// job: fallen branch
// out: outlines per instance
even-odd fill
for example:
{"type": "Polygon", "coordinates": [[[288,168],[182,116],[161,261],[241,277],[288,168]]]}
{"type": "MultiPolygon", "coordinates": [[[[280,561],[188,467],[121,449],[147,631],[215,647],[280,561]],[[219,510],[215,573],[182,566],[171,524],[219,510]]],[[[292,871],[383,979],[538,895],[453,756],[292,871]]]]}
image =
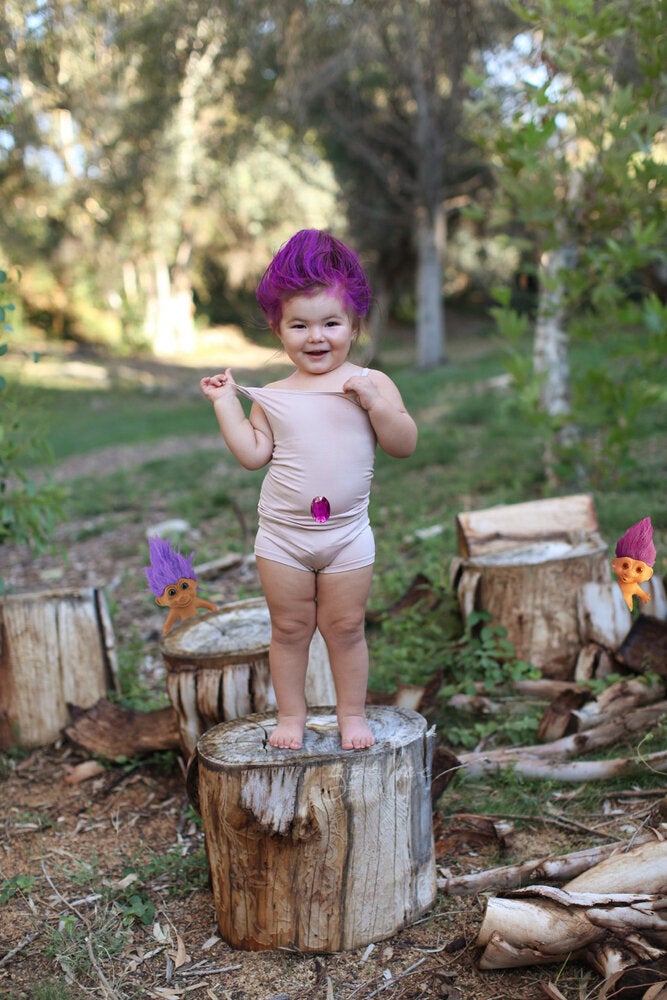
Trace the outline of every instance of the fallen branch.
{"type": "Polygon", "coordinates": [[[29,934],[16,946],[0,958],[0,968],[1,968],[8,964],[15,955],[19,953],[41,935],[42,931],[41,929],[29,934]]]}
{"type": "Polygon", "coordinates": [[[518,774],[531,779],[547,779],[564,782],[601,781],[623,776],[627,777],[644,772],[647,768],[657,773],[667,773],[667,751],[659,752],[641,757],[636,756],[606,760],[557,762],[535,757],[526,750],[516,749],[499,757],[484,754],[462,755],[460,759],[466,777],[472,779],[487,775],[496,774],[504,769],[512,769],[518,774]]]}
{"type": "MultiPolygon", "coordinates": [[[[587,872],[595,865],[614,854],[622,854],[630,848],[630,842],[618,842],[592,847],[564,855],[529,860],[513,865],[498,867],[466,875],[438,879],[438,888],[451,895],[473,895],[489,890],[511,889],[530,883],[561,881],[573,878],[583,872],[587,872]]],[[[633,846],[655,840],[655,834],[645,834],[633,841],[633,846]]]]}
{"type": "MultiPolygon", "coordinates": [[[[635,764],[634,758],[611,761],[596,761],[587,766],[579,762],[565,766],[557,766],[554,761],[566,759],[576,754],[588,753],[616,743],[628,742],[629,738],[639,732],[645,735],[667,710],[667,700],[639,708],[596,728],[566,736],[546,744],[539,744],[526,747],[515,747],[479,752],[461,753],[458,758],[470,778],[500,770],[504,767],[512,766],[526,776],[537,777],[563,775],[555,780],[589,780],[628,772],[629,764],[635,764]],[[586,771],[590,771],[591,779],[586,776],[586,771]]],[[[656,754],[651,758],[645,758],[657,770],[663,770],[660,760],[662,755],[656,754]]]]}

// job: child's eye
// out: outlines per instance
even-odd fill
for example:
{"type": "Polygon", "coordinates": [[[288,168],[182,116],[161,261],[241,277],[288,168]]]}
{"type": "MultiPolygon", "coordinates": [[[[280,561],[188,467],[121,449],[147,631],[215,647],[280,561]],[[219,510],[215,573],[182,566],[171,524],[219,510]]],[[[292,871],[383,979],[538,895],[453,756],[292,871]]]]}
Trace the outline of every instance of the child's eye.
{"type": "Polygon", "coordinates": [[[636,573],[639,575],[643,574],[645,568],[643,564],[638,564],[636,567],[636,573]]]}
{"type": "Polygon", "coordinates": [[[183,590],[184,591],[189,589],[189,584],[185,581],[181,583],[181,590],[183,590]]]}

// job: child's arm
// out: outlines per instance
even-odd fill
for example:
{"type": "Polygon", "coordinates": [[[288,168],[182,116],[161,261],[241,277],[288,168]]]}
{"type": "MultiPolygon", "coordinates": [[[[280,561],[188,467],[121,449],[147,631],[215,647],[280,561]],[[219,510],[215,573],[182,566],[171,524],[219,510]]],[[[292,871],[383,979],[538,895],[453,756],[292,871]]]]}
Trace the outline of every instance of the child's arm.
{"type": "Polygon", "coordinates": [[[270,461],[273,450],[273,435],[262,409],[254,402],[248,419],[237,397],[231,369],[227,369],[225,373],[202,378],[200,384],[201,392],[212,402],[222,435],[229,449],[243,467],[252,470],[260,468],[270,461]]]}
{"type": "Polygon", "coordinates": [[[354,376],[345,383],[342,390],[356,393],[362,407],[367,411],[380,446],[388,454],[393,457],[409,457],[415,450],[418,434],[416,424],[405,408],[399,390],[390,378],[382,372],[373,370],[366,376],[354,376]]]}

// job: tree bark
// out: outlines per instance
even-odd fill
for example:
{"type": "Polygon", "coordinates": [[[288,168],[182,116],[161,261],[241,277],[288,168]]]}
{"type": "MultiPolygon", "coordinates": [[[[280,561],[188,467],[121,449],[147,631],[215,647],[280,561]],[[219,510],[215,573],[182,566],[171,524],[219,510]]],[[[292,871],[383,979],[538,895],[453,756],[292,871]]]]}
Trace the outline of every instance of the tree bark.
{"type": "Polygon", "coordinates": [[[256,950],[290,948],[305,952],[333,952],[354,949],[389,936],[415,920],[433,904],[436,894],[430,788],[434,732],[418,714],[395,708],[371,707],[366,711],[377,742],[369,750],[356,753],[342,750],[333,709],[317,709],[309,714],[302,750],[276,750],[268,744],[268,733],[278,720],[269,712],[217,726],[202,737],[188,770],[188,790],[203,819],[218,924],[222,937],[234,948],[256,950]]]}
{"type": "Polygon", "coordinates": [[[545,542],[562,542],[573,544],[591,537],[597,537],[599,524],[592,494],[575,494],[568,496],[493,507],[481,510],[462,512],[456,516],[457,538],[459,553],[464,559],[526,547],[545,542]]]}
{"type": "Polygon", "coordinates": [[[0,601],[0,747],[6,749],[15,745],[33,746],[46,744],[57,738],[70,719],[68,704],[74,703],[89,708],[118,683],[114,636],[103,592],[93,587],[79,590],[48,591],[4,596],[0,601]]]}
{"type": "Polygon", "coordinates": [[[75,705],[71,705],[72,724],[65,729],[65,735],[70,742],[97,756],[114,761],[121,757],[128,758],[136,755],[177,749],[179,745],[179,729],[176,714],[172,707],[146,712],[131,710],[101,698],[91,709],[85,710],[75,705]]]}

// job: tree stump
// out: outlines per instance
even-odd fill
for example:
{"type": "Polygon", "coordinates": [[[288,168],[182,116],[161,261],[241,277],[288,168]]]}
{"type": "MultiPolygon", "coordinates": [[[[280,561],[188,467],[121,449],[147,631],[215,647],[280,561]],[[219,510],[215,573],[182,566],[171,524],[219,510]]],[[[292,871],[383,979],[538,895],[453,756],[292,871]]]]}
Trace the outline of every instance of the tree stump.
{"type": "MultiPolygon", "coordinates": [[[[189,758],[200,736],[216,724],[272,708],[276,705],[269,669],[270,617],[263,597],[227,604],[217,611],[190,619],[168,632],[161,642],[161,650],[167,670],[167,691],[178,717],[182,748],[189,758]]],[[[305,698],[310,705],[327,704],[335,701],[335,689],[325,644],[318,631],[311,642],[305,698]]]]}
{"type": "Polygon", "coordinates": [[[103,592],[94,588],[8,595],[0,599],[0,748],[5,749],[15,745],[34,746],[46,744],[57,738],[63,728],[70,720],[69,703],[86,708],[92,706],[118,684],[113,632],[103,592]]]}
{"type": "Polygon", "coordinates": [[[582,587],[589,582],[602,583],[609,581],[610,573],[606,545],[590,540],[574,546],[556,542],[482,556],[466,561],[458,582],[458,598],[465,620],[474,609],[487,611],[495,623],[505,628],[518,658],[533,664],[545,677],[562,680],[572,679],[581,645],[578,617],[578,595],[582,587]]]}
{"type": "Polygon", "coordinates": [[[252,950],[295,948],[302,952],[336,952],[361,947],[394,934],[429,909],[437,895],[430,793],[434,733],[421,715],[406,709],[368,706],[368,719],[377,741],[371,749],[358,752],[342,751],[333,708],[310,710],[302,750],[276,750],[268,744],[268,732],[277,722],[275,714],[263,713],[217,726],[201,737],[188,769],[188,790],[203,819],[218,924],[222,937],[234,948],[252,950]]]}
{"type": "Polygon", "coordinates": [[[579,619],[579,595],[585,584],[609,584],[611,576],[607,547],[597,533],[598,524],[592,497],[584,494],[524,503],[459,514],[457,518],[458,543],[461,558],[452,563],[452,578],[464,620],[476,609],[488,612],[496,624],[505,628],[519,658],[533,664],[546,678],[571,680],[582,644],[579,619]]]}

